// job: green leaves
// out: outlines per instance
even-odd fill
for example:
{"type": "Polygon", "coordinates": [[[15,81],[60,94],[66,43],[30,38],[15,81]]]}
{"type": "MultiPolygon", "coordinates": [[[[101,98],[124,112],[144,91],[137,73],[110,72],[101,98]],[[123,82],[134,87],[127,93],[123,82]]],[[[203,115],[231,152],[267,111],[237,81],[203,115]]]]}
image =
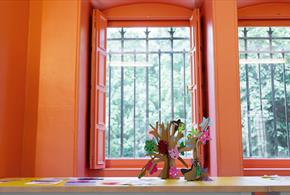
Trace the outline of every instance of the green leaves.
{"type": "Polygon", "coordinates": [[[184,123],[180,123],[178,128],[178,132],[183,132],[185,129],[185,124],[184,123]]]}
{"type": "Polygon", "coordinates": [[[153,151],[156,151],[157,147],[157,145],[155,141],[153,140],[146,140],[145,144],[144,149],[145,150],[147,154],[151,154],[155,152],[153,151]]]}
{"type": "Polygon", "coordinates": [[[199,135],[200,131],[197,129],[193,127],[191,133],[194,137],[197,137],[199,135]]]}
{"type": "MultiPolygon", "coordinates": [[[[178,150],[179,150],[185,147],[185,143],[183,142],[181,142],[178,148],[178,150]]],[[[186,154],[184,152],[180,152],[181,156],[182,155],[186,154]]]]}

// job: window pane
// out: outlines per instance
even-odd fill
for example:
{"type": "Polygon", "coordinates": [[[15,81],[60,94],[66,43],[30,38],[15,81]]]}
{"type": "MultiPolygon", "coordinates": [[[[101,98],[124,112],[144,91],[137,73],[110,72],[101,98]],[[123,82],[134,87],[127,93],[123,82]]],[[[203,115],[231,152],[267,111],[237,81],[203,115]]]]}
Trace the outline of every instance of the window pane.
{"type": "Polygon", "coordinates": [[[170,28],[149,28],[150,32],[150,37],[154,38],[159,37],[168,37],[169,39],[170,35],[169,32],[170,28]]]}
{"type": "Polygon", "coordinates": [[[289,83],[290,72],[289,43],[290,39],[289,28],[281,27],[256,27],[246,28],[248,32],[244,34],[245,27],[239,28],[239,50],[247,53],[240,53],[240,59],[255,59],[256,63],[240,64],[240,83],[241,107],[243,139],[243,147],[244,157],[249,158],[289,158],[290,150],[290,141],[289,137],[290,117],[289,113],[290,107],[290,81],[289,83]],[[272,59],[274,61],[267,63],[261,61],[262,60],[272,59]],[[285,62],[277,62],[284,58],[285,62]]]}
{"type": "Polygon", "coordinates": [[[170,51],[171,49],[171,44],[170,40],[152,40],[151,42],[150,40],[149,49],[151,51],[158,51],[159,49],[163,51],[170,51]]]}
{"type": "Polygon", "coordinates": [[[189,51],[189,27],[179,27],[177,28],[123,28],[124,36],[123,40],[121,34],[122,28],[108,28],[107,47],[108,54],[107,83],[107,97],[107,133],[106,152],[107,158],[145,158],[144,145],[147,138],[148,123],[152,124],[159,120],[159,116],[162,122],[169,122],[170,120],[179,118],[186,122],[187,127],[191,125],[191,109],[190,94],[185,90],[187,85],[190,81],[190,76],[189,53],[183,53],[183,50],[189,51]],[[126,64],[131,66],[110,66],[111,64],[122,65],[126,64]],[[169,30],[173,30],[173,40],[170,35],[169,30]],[[149,33],[146,41],[146,29],[149,33]],[[172,110],[174,110],[174,118],[172,118],[172,110]],[[134,64],[135,59],[138,63],[134,64]]]}
{"type": "Polygon", "coordinates": [[[145,32],[146,28],[124,28],[124,29],[126,32],[124,36],[126,38],[145,38],[146,36],[144,32],[145,32]]]}

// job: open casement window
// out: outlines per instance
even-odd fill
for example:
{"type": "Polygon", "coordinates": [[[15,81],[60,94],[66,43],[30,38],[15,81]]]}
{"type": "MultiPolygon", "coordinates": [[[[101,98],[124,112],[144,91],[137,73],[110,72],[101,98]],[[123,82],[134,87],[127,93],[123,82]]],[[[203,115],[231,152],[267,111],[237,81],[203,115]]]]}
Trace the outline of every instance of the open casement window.
{"type": "Polygon", "coordinates": [[[105,102],[106,98],[106,36],[107,20],[102,13],[98,10],[94,10],[93,14],[92,31],[92,53],[91,76],[91,110],[90,133],[90,168],[94,169],[105,168],[105,136],[106,126],[105,128],[106,120],[105,102]]]}
{"type": "MultiPolygon", "coordinates": [[[[92,49],[91,90],[91,110],[90,155],[90,169],[100,169],[105,168],[105,133],[106,129],[105,125],[106,117],[106,90],[106,37],[107,19],[99,10],[94,10],[93,17],[92,44],[92,49]]],[[[188,17],[187,24],[190,28],[190,65],[191,83],[188,83],[188,89],[192,96],[191,100],[192,112],[192,124],[198,124],[201,122],[203,114],[201,85],[202,77],[200,46],[200,21],[199,10],[194,10],[191,17],[188,17]]],[[[112,165],[114,160],[111,159],[108,163],[108,167],[112,165]]],[[[169,24],[171,20],[164,20],[164,24],[169,24]]],[[[201,157],[201,162],[203,162],[204,157],[201,157]]],[[[150,20],[146,25],[150,24],[150,20]]]]}
{"type": "MultiPolygon", "coordinates": [[[[201,39],[200,18],[200,14],[198,9],[194,9],[192,16],[190,19],[190,50],[191,72],[191,86],[189,86],[189,89],[192,93],[192,122],[195,126],[196,125],[200,124],[202,120],[203,114],[202,89],[202,72],[201,51],[201,45],[200,47],[201,39]]],[[[200,151],[200,155],[201,159],[200,160],[203,165],[204,163],[204,148],[202,145],[200,151]]]]}
{"type": "Polygon", "coordinates": [[[194,125],[199,124],[202,120],[203,113],[202,98],[202,82],[201,84],[202,78],[201,56],[200,45],[200,19],[199,10],[197,9],[193,11],[193,14],[190,20],[190,33],[191,37],[190,44],[190,48],[191,70],[191,84],[190,89],[192,92],[192,121],[194,125]]]}

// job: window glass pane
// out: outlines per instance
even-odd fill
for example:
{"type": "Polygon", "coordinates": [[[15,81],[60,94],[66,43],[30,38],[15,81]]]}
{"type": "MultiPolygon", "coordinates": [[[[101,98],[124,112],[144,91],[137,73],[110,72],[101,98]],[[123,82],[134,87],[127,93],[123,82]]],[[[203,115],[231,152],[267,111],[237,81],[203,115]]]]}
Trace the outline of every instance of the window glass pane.
{"type": "Polygon", "coordinates": [[[239,38],[244,37],[248,45],[246,49],[244,41],[239,41],[239,51],[246,51],[246,54],[240,52],[240,59],[255,59],[255,62],[243,63],[240,64],[240,84],[241,106],[243,141],[243,147],[244,157],[249,158],[289,158],[290,150],[290,141],[289,137],[290,117],[289,113],[290,103],[289,99],[290,93],[290,85],[289,78],[290,74],[289,42],[290,39],[289,28],[281,27],[250,27],[246,38],[242,32],[245,28],[239,28],[239,38]],[[268,60],[272,59],[271,63],[260,60],[268,60]],[[285,56],[285,62],[279,61],[285,56]],[[278,38],[275,37],[284,37],[278,38]]]}
{"type": "Polygon", "coordinates": [[[269,50],[269,40],[264,40],[252,39],[247,41],[248,43],[248,50],[256,51],[263,50],[261,51],[268,50],[269,50]]]}
{"type": "Polygon", "coordinates": [[[269,31],[269,27],[249,27],[247,28],[248,32],[248,37],[267,37],[269,36],[268,31],[269,31]]]}
{"type": "Polygon", "coordinates": [[[290,48],[290,39],[288,40],[283,40],[279,39],[281,40],[273,40],[273,50],[278,51],[288,50],[289,52],[290,48]]]}
{"type": "Polygon", "coordinates": [[[273,36],[276,37],[290,37],[290,27],[272,27],[273,32],[273,36]]]}
{"type": "Polygon", "coordinates": [[[244,43],[245,41],[241,39],[239,39],[239,49],[240,51],[244,51],[245,49],[245,44],[244,43]]]}
{"type": "MultiPolygon", "coordinates": [[[[120,112],[120,85],[121,87],[120,78],[120,68],[112,67],[111,70],[111,78],[115,78],[111,80],[111,86],[115,86],[110,88],[111,92],[111,98],[110,102],[111,106],[111,110],[110,115],[111,113],[110,126],[110,132],[111,130],[110,137],[108,144],[110,143],[111,146],[118,145],[120,145],[120,126],[121,122],[119,117],[121,113],[120,112]]],[[[115,157],[120,155],[120,153],[119,149],[115,147],[111,147],[110,152],[110,156],[115,157]]],[[[106,154],[109,154],[109,151],[107,151],[106,154]]]]}
{"type": "Polygon", "coordinates": [[[125,32],[126,32],[124,36],[126,38],[145,38],[146,36],[145,32],[146,28],[124,28],[125,32]]]}
{"type": "Polygon", "coordinates": [[[151,40],[149,46],[149,50],[152,51],[158,51],[159,49],[163,51],[170,51],[171,49],[171,44],[170,40],[151,40]]]}
{"type": "Polygon", "coordinates": [[[120,51],[121,49],[121,42],[120,41],[112,40],[108,40],[107,43],[107,47],[108,51],[120,51]]]}
{"type": "Polygon", "coordinates": [[[185,37],[189,38],[190,30],[190,28],[186,27],[182,27],[178,28],[174,28],[175,31],[174,36],[177,37],[185,37]]]}
{"type": "Polygon", "coordinates": [[[189,51],[189,27],[179,27],[177,28],[148,28],[148,38],[146,42],[146,28],[123,28],[124,35],[124,40],[121,35],[122,28],[109,28],[107,40],[108,61],[107,76],[107,132],[106,152],[107,158],[145,158],[144,145],[147,138],[148,123],[154,124],[160,118],[161,122],[167,122],[179,118],[186,122],[187,127],[191,125],[191,98],[186,89],[186,85],[190,82],[190,68],[188,51],[189,51]],[[169,30],[173,33],[173,37],[170,36],[169,30]],[[185,49],[186,53],[182,53],[183,49],[185,49]],[[172,119],[172,108],[174,111],[172,119]]]}
{"type": "Polygon", "coordinates": [[[184,50],[189,51],[190,47],[189,45],[190,45],[189,41],[179,40],[174,40],[173,45],[173,49],[176,51],[182,51],[184,50]]]}
{"type": "Polygon", "coordinates": [[[149,28],[150,33],[150,37],[156,38],[157,37],[164,37],[162,38],[166,37],[168,38],[170,37],[169,30],[170,32],[170,28],[156,28],[152,27],[154,28],[149,28]]]}
{"type": "Polygon", "coordinates": [[[121,38],[121,36],[120,32],[121,28],[107,28],[107,37],[111,39],[114,38],[121,38]]]}
{"type": "Polygon", "coordinates": [[[124,51],[135,51],[133,50],[140,51],[146,51],[146,44],[145,40],[127,40],[129,41],[125,41],[124,44],[124,51]]]}

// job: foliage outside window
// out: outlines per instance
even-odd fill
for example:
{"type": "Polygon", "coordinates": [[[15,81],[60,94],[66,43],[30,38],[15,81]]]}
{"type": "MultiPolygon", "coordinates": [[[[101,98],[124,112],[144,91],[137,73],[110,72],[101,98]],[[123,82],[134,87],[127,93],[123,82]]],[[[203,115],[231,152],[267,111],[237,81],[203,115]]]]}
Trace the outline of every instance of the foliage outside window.
{"type": "Polygon", "coordinates": [[[290,66],[290,27],[239,27],[239,33],[240,73],[241,105],[243,140],[243,147],[244,157],[249,158],[289,158],[290,156],[290,66]],[[243,59],[247,62],[240,63],[243,59]],[[248,62],[250,58],[252,61],[248,62]]]}
{"type": "Polygon", "coordinates": [[[145,156],[144,151],[144,143],[148,136],[147,132],[150,123],[153,124],[157,121],[167,122],[171,120],[180,118],[187,125],[191,125],[191,108],[190,95],[187,90],[187,86],[190,82],[189,47],[189,27],[167,28],[147,28],[107,28],[107,95],[106,112],[107,116],[106,143],[106,158],[142,158],[145,156]],[[118,62],[124,65],[136,62],[134,66],[118,66],[118,62]],[[141,66],[146,62],[148,66],[141,66]]]}

